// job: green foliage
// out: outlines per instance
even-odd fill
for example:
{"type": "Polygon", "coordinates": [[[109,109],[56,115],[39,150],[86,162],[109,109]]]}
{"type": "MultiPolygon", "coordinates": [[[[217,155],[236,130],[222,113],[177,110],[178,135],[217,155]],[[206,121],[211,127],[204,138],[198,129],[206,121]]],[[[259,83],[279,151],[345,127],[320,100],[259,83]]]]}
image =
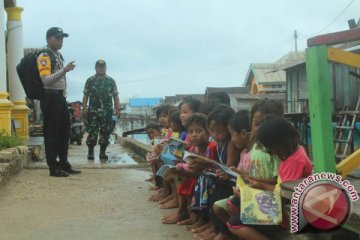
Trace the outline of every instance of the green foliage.
{"type": "Polygon", "coordinates": [[[7,148],[9,148],[21,145],[22,143],[20,139],[16,135],[12,135],[10,136],[5,133],[5,131],[0,131],[0,150],[7,148]]]}

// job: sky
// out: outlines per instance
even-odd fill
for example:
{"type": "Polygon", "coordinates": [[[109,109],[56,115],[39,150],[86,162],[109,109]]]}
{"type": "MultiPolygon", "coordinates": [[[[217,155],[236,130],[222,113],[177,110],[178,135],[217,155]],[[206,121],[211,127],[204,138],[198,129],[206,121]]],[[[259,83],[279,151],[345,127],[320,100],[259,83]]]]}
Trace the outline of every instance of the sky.
{"type": "Polygon", "coordinates": [[[81,100],[85,80],[96,73],[94,67],[96,60],[103,59],[107,62],[107,74],[116,81],[121,101],[134,97],[163,97],[178,94],[200,94],[205,92],[206,87],[237,87],[242,86],[251,63],[272,63],[290,51],[295,50],[294,29],[298,32],[298,50],[305,50],[308,37],[332,32],[348,30],[348,19],[359,19],[360,0],[275,0],[271,1],[261,0],[106,0],[99,1],[71,0],[55,1],[51,0],[17,0],[17,5],[24,8],[22,15],[24,48],[37,48],[46,46],[45,34],[48,28],[55,26],[63,29],[70,36],[64,39],[64,44],[61,50],[66,62],[76,61],[76,68],[67,74],[68,90],[68,101],[81,100]]]}

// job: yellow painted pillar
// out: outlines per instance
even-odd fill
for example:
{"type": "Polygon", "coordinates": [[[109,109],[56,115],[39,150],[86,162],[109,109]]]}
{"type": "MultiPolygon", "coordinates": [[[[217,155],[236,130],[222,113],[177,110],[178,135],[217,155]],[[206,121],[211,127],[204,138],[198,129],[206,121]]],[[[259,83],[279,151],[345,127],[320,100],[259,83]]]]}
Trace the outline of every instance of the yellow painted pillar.
{"type": "MultiPolygon", "coordinates": [[[[0,24],[0,132],[5,131],[7,134],[11,134],[11,110],[13,105],[8,99],[9,93],[8,95],[7,89],[6,66],[6,51],[5,44],[6,46],[5,39],[5,28],[4,24],[0,24]]],[[[4,19],[5,15],[4,6],[4,1],[0,1],[0,19],[4,19]]]]}
{"type": "Polygon", "coordinates": [[[8,93],[4,92],[0,92],[0,133],[4,130],[6,134],[10,135],[11,133],[11,112],[13,105],[7,98],[8,97],[8,93]]]}
{"type": "Polygon", "coordinates": [[[25,140],[28,138],[28,117],[29,109],[26,105],[25,97],[25,93],[22,86],[16,71],[16,66],[20,61],[23,56],[23,45],[22,30],[21,13],[23,10],[23,8],[17,7],[11,7],[5,9],[7,13],[7,36],[7,53],[8,51],[7,60],[8,74],[9,82],[9,86],[10,100],[13,102],[14,106],[12,110],[12,118],[15,122],[16,134],[21,138],[25,140]]]}

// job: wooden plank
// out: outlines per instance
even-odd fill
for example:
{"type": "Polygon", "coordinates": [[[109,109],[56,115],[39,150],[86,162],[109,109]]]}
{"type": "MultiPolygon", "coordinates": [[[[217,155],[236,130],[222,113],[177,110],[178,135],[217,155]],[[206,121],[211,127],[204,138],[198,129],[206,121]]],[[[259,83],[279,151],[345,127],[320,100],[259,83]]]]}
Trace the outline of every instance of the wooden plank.
{"type": "Polygon", "coordinates": [[[359,149],[356,151],[338,164],[337,163],[336,169],[338,173],[339,174],[344,177],[346,176],[358,167],[360,166],[360,149],[359,149]]]}
{"type": "Polygon", "coordinates": [[[345,51],[340,49],[334,48],[329,47],[327,51],[328,56],[328,60],[339,63],[347,65],[352,67],[359,68],[360,68],[360,55],[345,51]]]}
{"type": "Polygon", "coordinates": [[[310,47],[322,45],[326,45],[328,46],[349,42],[360,40],[360,28],[354,28],[356,29],[352,29],[344,31],[326,34],[313,37],[308,39],[307,42],[307,46],[310,47]]]}
{"type": "Polygon", "coordinates": [[[323,172],[336,172],[336,167],[333,140],[332,117],[331,112],[332,108],[330,99],[331,95],[331,83],[329,75],[329,71],[327,57],[327,47],[324,45],[306,49],[306,63],[309,99],[309,106],[313,155],[314,169],[316,173],[323,172]]]}

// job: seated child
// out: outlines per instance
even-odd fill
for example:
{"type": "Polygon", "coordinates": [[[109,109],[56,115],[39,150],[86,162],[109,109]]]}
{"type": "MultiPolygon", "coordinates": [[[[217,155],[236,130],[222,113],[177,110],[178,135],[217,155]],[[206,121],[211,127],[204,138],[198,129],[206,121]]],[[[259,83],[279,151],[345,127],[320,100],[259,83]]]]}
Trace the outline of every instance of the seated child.
{"type": "MultiPolygon", "coordinates": [[[[186,127],[189,139],[191,145],[189,151],[193,152],[199,155],[214,159],[216,156],[216,143],[212,142],[209,142],[209,134],[206,127],[206,115],[195,113],[189,117],[186,123],[186,127]]],[[[165,224],[173,224],[186,219],[189,218],[189,205],[191,201],[191,198],[197,178],[196,177],[199,173],[193,167],[193,171],[187,164],[180,164],[178,170],[177,174],[182,174],[185,178],[178,188],[179,201],[179,205],[178,209],[175,213],[165,217],[161,220],[165,224]]]]}
{"type": "Polygon", "coordinates": [[[161,126],[157,124],[153,123],[149,123],[145,128],[145,130],[151,142],[151,146],[152,145],[158,144],[154,141],[157,139],[161,139],[161,126]]]}
{"type": "MultiPolygon", "coordinates": [[[[159,190],[160,188],[160,194],[163,194],[168,195],[168,193],[167,189],[161,188],[162,186],[162,179],[155,175],[159,168],[161,167],[162,163],[158,158],[158,156],[161,152],[161,148],[160,144],[156,144],[153,151],[152,152],[147,154],[147,160],[151,166],[153,170],[153,174],[155,177],[155,186],[151,187],[150,186],[150,190],[159,190]]],[[[156,113],[157,118],[162,128],[161,129],[161,138],[166,138],[170,130],[168,123],[169,121],[169,111],[175,107],[169,104],[162,104],[157,108],[156,113]]],[[[152,195],[149,199],[151,201],[155,201],[158,197],[159,199],[158,194],[154,194],[156,195],[152,195]]]]}
{"type": "MultiPolygon", "coordinates": [[[[300,138],[296,129],[285,119],[275,115],[267,115],[264,119],[257,131],[256,140],[258,147],[281,160],[278,170],[279,175],[282,182],[296,180],[300,178],[304,178],[310,175],[312,171],[312,165],[304,149],[300,144],[300,138]]],[[[229,230],[238,237],[245,240],[250,239],[259,240],[270,239],[266,236],[266,232],[259,232],[255,229],[257,228],[261,231],[261,227],[243,225],[239,220],[235,225],[234,223],[235,219],[234,221],[229,223],[229,230]]],[[[255,188],[272,191],[273,191],[276,185],[260,181],[250,176],[248,178],[249,185],[255,188]]]]}
{"type": "MultiPolygon", "coordinates": [[[[197,213],[203,217],[197,219],[198,221],[187,222],[187,224],[193,224],[188,228],[197,234],[193,235],[198,239],[215,237],[222,223],[218,219],[213,213],[212,208],[215,201],[230,196],[232,192],[231,183],[226,180],[221,180],[214,176],[215,170],[216,169],[212,168],[213,172],[209,174],[210,170],[208,167],[207,172],[199,176],[197,187],[202,190],[202,195],[206,194],[206,199],[201,199],[197,191],[194,194],[194,198],[202,201],[201,206],[196,202],[192,205],[192,209],[196,209],[197,213]],[[204,226],[200,226],[204,221],[208,221],[204,226]]],[[[217,144],[216,152],[218,159],[221,164],[230,166],[237,165],[239,158],[239,151],[231,141],[231,137],[227,127],[229,119],[235,114],[234,110],[230,107],[226,105],[220,105],[208,114],[207,126],[211,137],[217,144]]]]}
{"type": "MultiPolygon", "coordinates": [[[[198,100],[192,97],[187,97],[181,102],[179,106],[180,110],[180,120],[182,125],[185,126],[185,124],[188,118],[193,115],[197,111],[199,107],[201,102],[198,100]]],[[[171,189],[167,187],[163,188],[162,187],[158,193],[158,194],[151,196],[149,200],[154,201],[161,201],[163,204],[163,200],[168,197],[171,193],[171,189]]],[[[156,153],[154,153],[155,157],[159,155],[161,151],[161,145],[159,145],[159,147],[156,153]]],[[[185,133],[185,142],[189,142],[188,136],[185,133]]],[[[169,120],[168,118],[166,123],[170,128],[169,124],[169,120]]],[[[165,134],[165,136],[169,136],[169,134],[165,134]]],[[[162,183],[162,179],[158,181],[162,183]]]]}
{"type": "MultiPolygon", "coordinates": [[[[235,165],[230,168],[236,172],[243,175],[248,175],[249,171],[250,151],[251,147],[250,138],[250,124],[249,111],[245,110],[241,110],[236,113],[228,122],[228,129],[230,133],[231,137],[231,141],[241,153],[240,154],[240,160],[236,169],[235,165]]],[[[219,227],[219,232],[216,239],[229,239],[230,235],[226,223],[229,219],[227,204],[228,198],[227,198],[214,202],[213,209],[214,213],[217,217],[222,223],[219,227]]],[[[217,175],[222,179],[230,179],[223,171],[218,170],[217,175]]]]}

